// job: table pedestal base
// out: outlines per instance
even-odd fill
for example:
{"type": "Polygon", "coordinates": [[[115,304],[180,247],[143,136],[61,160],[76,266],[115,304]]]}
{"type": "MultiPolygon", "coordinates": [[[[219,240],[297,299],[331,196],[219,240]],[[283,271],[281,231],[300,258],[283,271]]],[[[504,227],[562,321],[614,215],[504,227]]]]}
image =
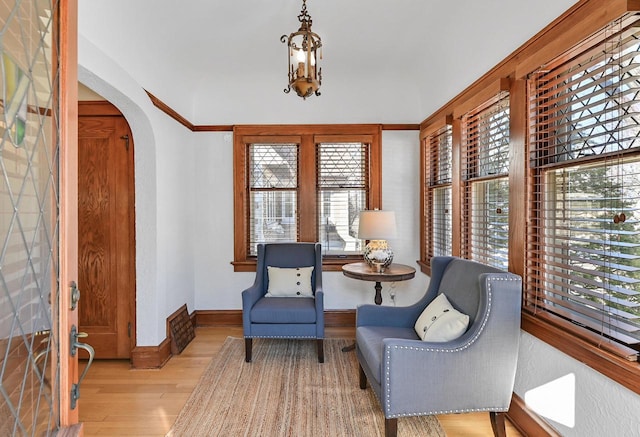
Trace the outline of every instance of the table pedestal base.
{"type": "MultiPolygon", "coordinates": [[[[375,289],[375,296],[374,301],[376,305],[381,305],[382,303],[382,293],[381,295],[382,287],[381,282],[377,281],[376,280],[375,289]]],[[[342,352],[346,352],[350,351],[355,350],[356,345],[355,342],[354,343],[348,346],[346,346],[342,348],[342,352]]]]}
{"type": "Polygon", "coordinates": [[[382,287],[381,282],[377,281],[375,285],[375,296],[374,301],[376,305],[381,305],[382,303],[382,293],[381,295],[382,287]]]}
{"type": "MultiPolygon", "coordinates": [[[[375,296],[374,301],[376,305],[382,305],[382,286],[381,282],[392,282],[408,280],[413,278],[415,274],[415,269],[409,266],[398,264],[391,264],[383,272],[374,271],[364,262],[346,264],[342,266],[343,275],[355,279],[369,281],[375,281],[375,296]]],[[[342,348],[342,352],[352,351],[357,347],[354,341],[354,344],[342,348]]]]}

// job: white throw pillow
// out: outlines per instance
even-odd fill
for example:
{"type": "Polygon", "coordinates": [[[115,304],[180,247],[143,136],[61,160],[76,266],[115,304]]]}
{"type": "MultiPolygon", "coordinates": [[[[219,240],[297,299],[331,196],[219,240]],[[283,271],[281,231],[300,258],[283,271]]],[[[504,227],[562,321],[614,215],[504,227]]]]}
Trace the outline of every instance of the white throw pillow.
{"type": "Polygon", "coordinates": [[[311,282],[312,274],[314,267],[280,268],[279,267],[267,266],[269,283],[267,293],[264,297],[313,297],[311,282]]]}
{"type": "Polygon", "coordinates": [[[423,341],[438,342],[445,342],[453,340],[461,336],[467,329],[469,322],[469,316],[459,312],[452,306],[445,295],[441,293],[427,306],[417,320],[414,327],[418,335],[423,341]]]}

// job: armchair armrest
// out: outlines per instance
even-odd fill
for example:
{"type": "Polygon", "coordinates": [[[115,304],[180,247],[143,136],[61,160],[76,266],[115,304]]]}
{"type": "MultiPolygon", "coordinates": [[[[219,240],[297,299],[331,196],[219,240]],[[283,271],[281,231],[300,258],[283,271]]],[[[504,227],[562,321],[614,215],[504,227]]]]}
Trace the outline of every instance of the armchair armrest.
{"type": "Polygon", "coordinates": [[[321,288],[317,287],[315,293],[316,322],[316,334],[317,338],[324,338],[324,293],[321,288]]]}
{"type": "Polygon", "coordinates": [[[324,293],[322,289],[320,288],[316,288],[314,295],[315,299],[315,303],[316,311],[323,312],[324,310],[323,302],[324,300],[324,293]]]}
{"type": "Polygon", "coordinates": [[[358,327],[357,351],[361,369],[361,385],[369,379],[382,407],[386,419],[409,416],[480,411],[503,412],[508,410],[514,386],[520,335],[521,277],[472,261],[449,257],[433,257],[432,262],[432,276],[427,293],[411,307],[383,307],[368,305],[358,307],[356,323],[358,327]],[[449,342],[426,342],[398,334],[394,339],[395,327],[401,333],[414,324],[420,313],[440,291],[445,292],[453,306],[470,317],[470,326],[462,336],[449,342]]]}
{"type": "Polygon", "coordinates": [[[456,340],[444,343],[425,342],[420,340],[413,340],[389,338],[383,340],[384,347],[382,361],[381,401],[386,417],[396,417],[406,415],[477,411],[508,411],[515,379],[520,333],[520,278],[513,274],[481,274],[480,289],[485,305],[481,307],[478,317],[466,333],[456,340]]]}
{"type": "Polygon", "coordinates": [[[252,286],[242,291],[241,295],[242,297],[242,306],[243,310],[242,314],[243,322],[243,326],[245,334],[250,332],[250,310],[255,304],[264,294],[261,284],[255,283],[252,286]]]}
{"type": "Polygon", "coordinates": [[[252,308],[255,303],[265,294],[263,289],[261,285],[255,284],[250,287],[242,291],[242,302],[244,308],[252,308]]]}
{"type": "Polygon", "coordinates": [[[481,343],[462,338],[455,342],[439,343],[390,338],[384,340],[383,365],[382,371],[381,402],[386,417],[397,417],[405,415],[430,414],[475,411],[506,411],[509,407],[513,382],[515,375],[515,367],[508,359],[506,363],[500,363],[501,355],[494,357],[487,354],[481,343]]]}

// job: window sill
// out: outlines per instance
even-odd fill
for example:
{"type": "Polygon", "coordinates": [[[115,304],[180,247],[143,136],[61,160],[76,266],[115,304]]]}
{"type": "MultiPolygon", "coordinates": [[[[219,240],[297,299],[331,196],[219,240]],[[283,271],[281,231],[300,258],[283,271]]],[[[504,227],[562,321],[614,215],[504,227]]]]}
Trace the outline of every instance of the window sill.
{"type": "MultiPolygon", "coordinates": [[[[335,271],[339,272],[342,271],[342,266],[350,263],[362,261],[362,256],[350,256],[346,257],[331,257],[323,258],[323,272],[331,271],[335,271]]],[[[255,259],[253,260],[240,261],[230,262],[234,267],[234,272],[255,272],[257,263],[255,259]]]]}
{"type": "Polygon", "coordinates": [[[629,361],[618,355],[598,347],[592,343],[571,333],[576,327],[563,325],[571,325],[570,323],[561,321],[554,322],[523,312],[521,321],[523,330],[597,371],[614,381],[640,395],[640,364],[636,361],[629,361]]]}
{"type": "Polygon", "coordinates": [[[429,262],[425,262],[420,260],[417,262],[421,272],[425,274],[430,277],[431,277],[431,267],[429,262]]]}

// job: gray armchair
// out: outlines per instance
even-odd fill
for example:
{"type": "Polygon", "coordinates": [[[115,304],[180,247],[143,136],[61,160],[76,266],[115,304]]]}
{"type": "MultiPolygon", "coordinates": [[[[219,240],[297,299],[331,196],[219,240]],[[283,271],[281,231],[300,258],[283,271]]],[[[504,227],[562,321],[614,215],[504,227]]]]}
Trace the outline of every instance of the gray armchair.
{"type": "Polygon", "coordinates": [[[256,274],[254,284],[242,292],[243,324],[245,343],[245,361],[250,362],[252,358],[252,338],[286,338],[317,339],[318,362],[324,362],[324,315],[322,281],[322,262],[321,245],[317,243],[270,243],[268,244],[258,244],[256,274]],[[310,280],[311,288],[307,297],[265,297],[269,288],[269,266],[284,269],[304,268],[313,266],[310,280]]]}
{"type": "Polygon", "coordinates": [[[505,436],[505,413],[509,408],[514,384],[520,335],[521,277],[476,262],[452,257],[434,257],[431,262],[431,280],[425,295],[414,305],[406,307],[363,305],[358,307],[356,321],[356,351],[359,367],[361,388],[365,389],[368,381],[376,394],[385,415],[385,433],[387,437],[397,435],[397,417],[488,411],[495,436],[505,436]],[[440,293],[444,293],[455,309],[469,316],[469,327],[460,338],[446,342],[430,342],[421,340],[413,326],[426,306],[440,293]]]}

